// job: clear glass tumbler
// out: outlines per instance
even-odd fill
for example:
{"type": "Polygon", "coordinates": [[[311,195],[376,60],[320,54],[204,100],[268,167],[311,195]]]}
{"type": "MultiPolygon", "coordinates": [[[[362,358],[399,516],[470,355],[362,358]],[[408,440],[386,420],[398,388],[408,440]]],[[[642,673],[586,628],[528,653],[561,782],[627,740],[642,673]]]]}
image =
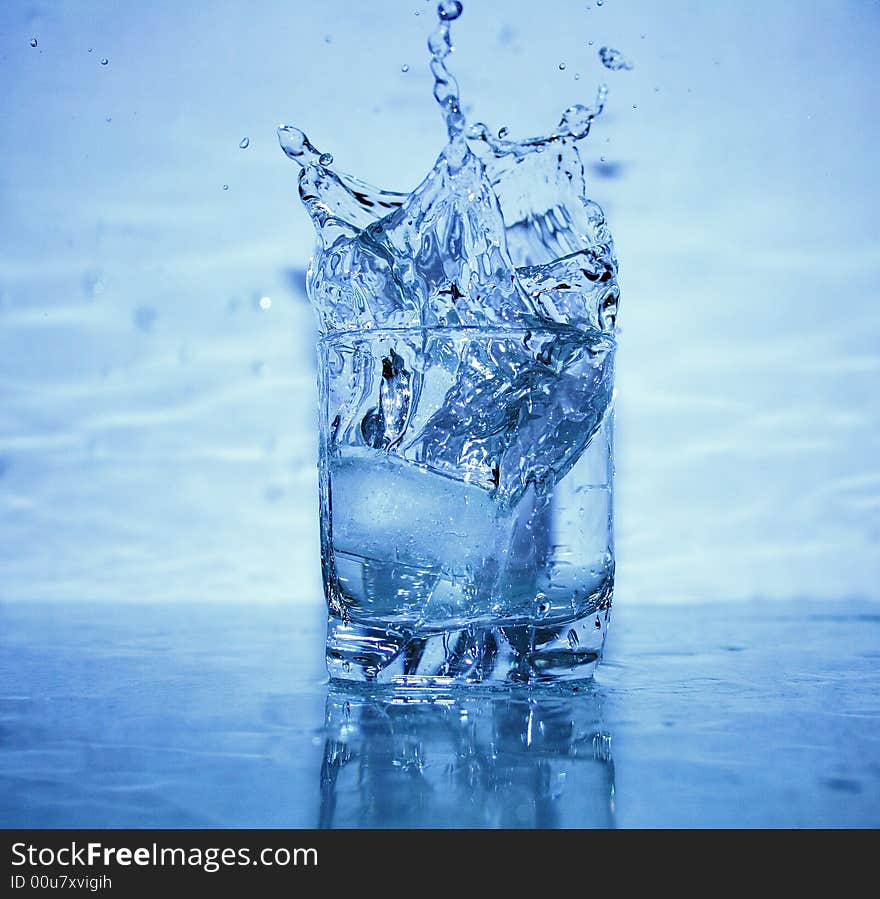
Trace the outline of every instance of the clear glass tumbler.
{"type": "Polygon", "coordinates": [[[614,340],[608,334],[557,326],[534,329],[446,327],[339,332],[322,337],[319,347],[320,420],[320,497],[322,570],[329,612],[326,651],[328,671],[333,679],[413,685],[489,682],[549,682],[590,677],[602,650],[610,614],[614,571],[612,519],[614,340]]]}

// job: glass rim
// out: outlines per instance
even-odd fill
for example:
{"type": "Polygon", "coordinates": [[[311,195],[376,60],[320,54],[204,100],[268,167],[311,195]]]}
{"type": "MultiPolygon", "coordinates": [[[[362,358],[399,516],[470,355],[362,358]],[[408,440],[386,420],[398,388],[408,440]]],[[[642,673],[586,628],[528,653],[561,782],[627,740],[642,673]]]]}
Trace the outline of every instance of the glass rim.
{"type": "Polygon", "coordinates": [[[617,347],[616,330],[606,331],[591,327],[581,327],[571,324],[547,321],[537,321],[532,324],[521,322],[486,325],[416,325],[385,327],[353,327],[349,329],[336,329],[318,334],[318,345],[332,344],[341,340],[367,341],[373,339],[391,338],[407,335],[418,335],[434,334],[444,336],[466,335],[513,336],[532,334],[543,334],[574,335],[594,345],[604,342],[610,351],[617,347]]]}

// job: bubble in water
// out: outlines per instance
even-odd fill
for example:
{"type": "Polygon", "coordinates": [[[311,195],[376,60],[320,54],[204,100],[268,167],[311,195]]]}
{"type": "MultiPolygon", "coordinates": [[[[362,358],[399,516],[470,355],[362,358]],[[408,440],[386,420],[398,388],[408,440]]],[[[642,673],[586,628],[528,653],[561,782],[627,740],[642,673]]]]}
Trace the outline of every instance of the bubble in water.
{"type": "Polygon", "coordinates": [[[321,165],[326,167],[331,165],[333,162],[333,158],[332,154],[328,153],[324,153],[319,156],[318,161],[321,165]]]}
{"type": "Polygon", "coordinates": [[[109,59],[105,57],[103,57],[100,61],[100,65],[104,66],[108,65],[109,61],[109,59]]]}
{"type": "Polygon", "coordinates": [[[241,149],[245,149],[249,147],[249,137],[245,136],[247,137],[242,138],[240,142],[239,141],[239,146],[241,149]]]}
{"type": "Polygon", "coordinates": [[[447,21],[453,21],[459,17],[463,10],[462,3],[457,0],[441,0],[438,6],[438,14],[441,19],[447,21]]]}
{"type": "Polygon", "coordinates": [[[31,39],[30,44],[31,48],[36,48],[38,45],[38,41],[35,37],[31,39]]]}
{"type": "Polygon", "coordinates": [[[401,72],[406,73],[409,71],[409,66],[408,64],[404,64],[399,68],[401,68],[401,72]]]}
{"type": "Polygon", "coordinates": [[[600,60],[605,68],[614,71],[629,70],[633,70],[633,65],[625,58],[621,52],[615,49],[604,46],[598,51],[600,60]]]}

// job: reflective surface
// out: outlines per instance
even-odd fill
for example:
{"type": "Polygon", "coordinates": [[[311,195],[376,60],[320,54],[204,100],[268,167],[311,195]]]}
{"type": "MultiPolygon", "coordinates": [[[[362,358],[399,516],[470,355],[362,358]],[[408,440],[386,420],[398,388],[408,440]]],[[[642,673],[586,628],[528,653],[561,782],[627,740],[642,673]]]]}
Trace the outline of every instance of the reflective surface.
{"type": "Polygon", "coordinates": [[[831,608],[816,603],[734,604],[634,607],[620,601],[596,684],[582,692],[451,692],[436,694],[370,693],[359,687],[329,687],[323,681],[319,607],[312,621],[281,605],[0,605],[0,824],[7,826],[526,826],[880,826],[880,606],[844,599],[831,608]]]}

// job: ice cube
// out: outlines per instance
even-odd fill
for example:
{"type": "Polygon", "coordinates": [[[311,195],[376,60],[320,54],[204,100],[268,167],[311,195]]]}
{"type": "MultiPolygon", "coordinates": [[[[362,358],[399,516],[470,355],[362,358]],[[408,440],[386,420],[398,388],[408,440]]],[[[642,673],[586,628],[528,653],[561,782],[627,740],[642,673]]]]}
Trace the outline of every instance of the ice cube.
{"type": "Polygon", "coordinates": [[[333,512],[333,546],[335,551],[381,561],[395,562],[414,567],[439,569],[449,576],[469,577],[494,555],[499,535],[508,533],[510,525],[488,492],[473,484],[412,464],[396,454],[365,448],[347,446],[335,449],[329,462],[329,489],[333,512]]]}

